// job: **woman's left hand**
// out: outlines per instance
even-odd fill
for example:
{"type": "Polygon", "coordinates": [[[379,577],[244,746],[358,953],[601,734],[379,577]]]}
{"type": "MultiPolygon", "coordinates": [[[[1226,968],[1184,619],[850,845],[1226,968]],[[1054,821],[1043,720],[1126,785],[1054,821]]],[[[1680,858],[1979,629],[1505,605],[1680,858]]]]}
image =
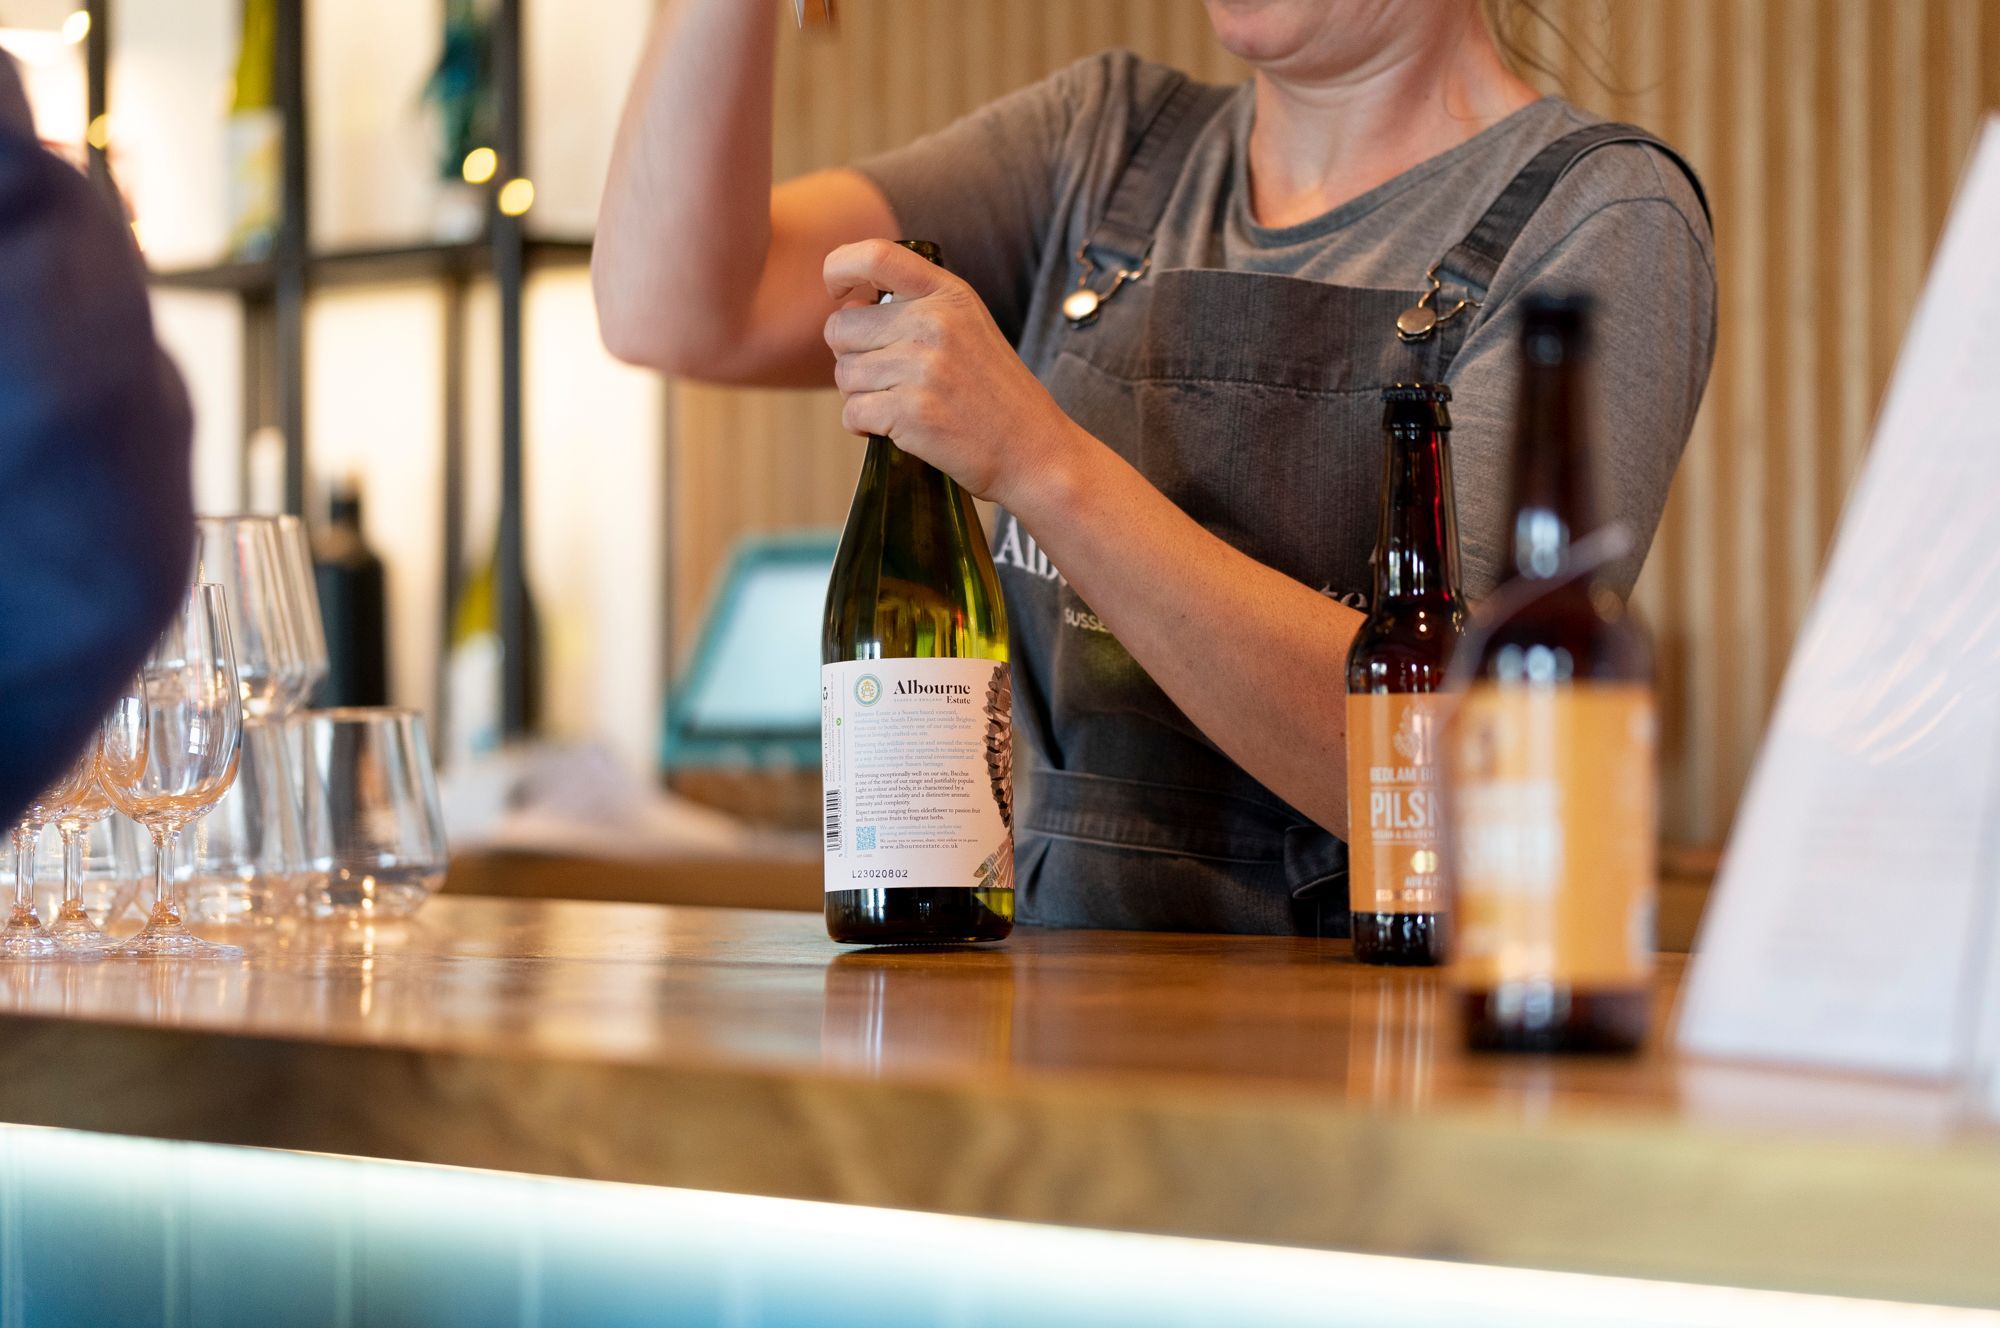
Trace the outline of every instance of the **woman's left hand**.
{"type": "Polygon", "coordinates": [[[834,249],[823,264],[827,290],[844,305],[826,322],[825,339],[836,356],[835,383],[844,396],[842,425],[855,434],[887,436],[903,449],[946,472],[977,496],[1017,508],[1027,489],[1044,481],[1083,432],[1066,416],[1000,332],[980,298],[966,282],[902,246],[886,240],[868,240],[834,249]],[[891,304],[874,303],[881,292],[894,292],[891,304]]]}

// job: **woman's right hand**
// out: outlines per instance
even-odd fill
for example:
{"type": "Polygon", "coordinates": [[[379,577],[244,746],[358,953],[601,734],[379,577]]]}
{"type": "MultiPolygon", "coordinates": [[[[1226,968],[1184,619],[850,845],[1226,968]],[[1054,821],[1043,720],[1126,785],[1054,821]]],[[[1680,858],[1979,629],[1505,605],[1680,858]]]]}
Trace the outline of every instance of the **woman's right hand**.
{"type": "MultiPolygon", "coordinates": [[[[601,333],[611,353],[629,362],[708,381],[779,386],[830,385],[833,364],[820,332],[833,307],[820,275],[825,254],[844,243],[896,234],[895,216],[879,189],[857,171],[827,169],[772,188],[772,104],[778,23],[769,0],[671,0],[657,17],[625,108],[600,209],[592,269],[601,333]]],[[[793,22],[785,0],[782,23],[793,22]]]]}

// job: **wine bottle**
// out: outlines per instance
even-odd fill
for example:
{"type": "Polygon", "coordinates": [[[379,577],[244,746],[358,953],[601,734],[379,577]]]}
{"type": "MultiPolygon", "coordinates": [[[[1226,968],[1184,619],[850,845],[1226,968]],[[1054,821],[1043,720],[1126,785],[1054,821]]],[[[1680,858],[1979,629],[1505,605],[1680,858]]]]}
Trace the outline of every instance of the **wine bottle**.
{"type": "Polygon", "coordinates": [[[271,257],[280,223],[284,120],[276,100],[277,0],[242,0],[239,53],[226,129],[229,165],[229,254],[238,261],[257,261],[271,257]]]}
{"type": "MultiPolygon", "coordinates": [[[[446,668],[445,739],[443,765],[453,770],[497,751],[503,742],[503,697],[505,646],[501,632],[498,558],[497,547],[465,581],[454,607],[446,668]]],[[[525,606],[524,664],[527,676],[527,726],[532,731],[538,719],[540,691],[539,621],[531,594],[525,606]]]]}
{"type": "Polygon", "coordinates": [[[313,702],[319,706],[377,706],[387,704],[386,633],[386,592],[384,564],[365,541],[362,524],[362,499],[357,481],[350,479],[337,484],[330,498],[330,520],[314,538],[314,576],[327,640],[328,672],[313,702]]]}
{"type": "MultiPolygon", "coordinates": [[[[1011,932],[1013,912],[1012,739],[1008,630],[999,582],[971,496],[949,477],[873,435],[831,574],[823,629],[822,706],[826,922],[834,940],[865,944],[951,943],[1000,940],[1011,932]]],[[[905,245],[932,262],[943,262],[936,245],[908,240],[905,245]]]]}

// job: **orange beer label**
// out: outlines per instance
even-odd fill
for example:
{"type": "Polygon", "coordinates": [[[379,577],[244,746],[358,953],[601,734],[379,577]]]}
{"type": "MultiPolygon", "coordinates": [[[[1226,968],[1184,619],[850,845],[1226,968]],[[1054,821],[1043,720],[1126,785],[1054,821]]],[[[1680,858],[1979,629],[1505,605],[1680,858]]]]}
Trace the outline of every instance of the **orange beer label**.
{"type": "Polygon", "coordinates": [[[1363,694],[1348,697],[1349,910],[1364,913],[1442,913],[1446,908],[1441,868],[1444,827],[1440,797],[1440,746],[1449,699],[1431,694],[1363,694]]]}
{"type": "Polygon", "coordinates": [[[1650,689],[1641,685],[1580,683],[1557,687],[1502,686],[1475,684],[1457,710],[1447,738],[1452,803],[1455,899],[1455,977],[1459,987],[1483,991],[1504,983],[1545,981],[1587,988],[1628,989],[1645,985],[1651,973],[1656,882],[1656,726],[1650,689]]]}

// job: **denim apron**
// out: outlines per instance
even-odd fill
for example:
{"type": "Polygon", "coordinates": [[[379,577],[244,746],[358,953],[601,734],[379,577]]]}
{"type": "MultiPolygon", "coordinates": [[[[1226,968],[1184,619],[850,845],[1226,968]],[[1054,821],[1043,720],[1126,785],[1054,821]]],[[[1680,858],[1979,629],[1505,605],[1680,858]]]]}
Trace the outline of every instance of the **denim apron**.
{"type": "MultiPolygon", "coordinates": [[[[1042,380],[1070,417],[1129,462],[1189,516],[1251,557],[1345,604],[1367,609],[1381,470],[1381,389],[1395,382],[1444,380],[1473,318],[1420,272],[1407,289],[1365,289],[1268,274],[1196,268],[1145,272],[1152,239],[1189,149],[1232,92],[1179,79],[1136,115],[1126,163],[1074,261],[1079,283],[1063,310],[1076,315],[1042,380]]],[[[1072,927],[1346,935],[1346,846],[1242,771],[1182,714],[1033,545],[1032,536],[1004,513],[993,541],[1006,592],[1015,665],[1016,724],[1027,760],[1017,764],[1017,915],[1026,923],[1072,927]]],[[[1643,142],[1681,160],[1643,130],[1607,123],[1575,131],[1537,154],[1434,270],[1435,280],[1477,301],[1528,219],[1563,173],[1589,152],[1613,142],[1643,142]]],[[[1327,693],[1341,689],[1345,661],[1326,660],[1327,693]]]]}

